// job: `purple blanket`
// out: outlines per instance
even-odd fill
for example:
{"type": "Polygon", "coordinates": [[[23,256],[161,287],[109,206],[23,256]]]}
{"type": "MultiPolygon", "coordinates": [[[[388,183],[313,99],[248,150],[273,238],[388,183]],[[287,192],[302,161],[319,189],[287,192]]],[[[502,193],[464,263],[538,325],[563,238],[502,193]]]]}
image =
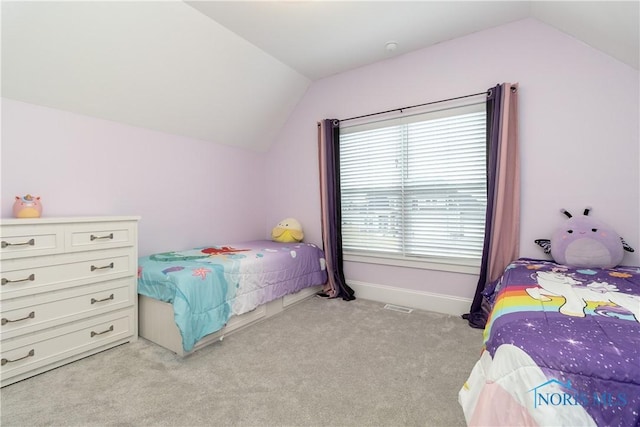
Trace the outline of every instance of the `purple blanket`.
{"type": "Polygon", "coordinates": [[[485,330],[485,348],[493,358],[500,346],[511,344],[527,353],[545,375],[547,381],[531,388],[523,398],[533,400],[533,411],[569,405],[581,405],[598,426],[639,426],[640,420],[640,267],[618,267],[614,269],[574,269],[551,262],[531,259],[520,259],[507,267],[494,292],[495,302],[485,330]],[[551,383],[561,389],[563,393],[549,393],[544,390],[551,383]]]}

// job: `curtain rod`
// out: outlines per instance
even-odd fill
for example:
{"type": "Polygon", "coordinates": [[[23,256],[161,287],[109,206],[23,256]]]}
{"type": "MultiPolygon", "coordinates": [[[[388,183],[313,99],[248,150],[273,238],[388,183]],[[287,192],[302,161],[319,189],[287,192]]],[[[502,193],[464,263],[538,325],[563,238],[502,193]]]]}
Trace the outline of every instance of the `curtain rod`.
{"type": "Polygon", "coordinates": [[[373,116],[397,111],[402,112],[408,109],[430,105],[445,102],[461,99],[472,97],[480,95],[485,95],[491,93],[488,91],[473,94],[456,97],[442,100],[436,101],[420,104],[399,108],[379,112],[342,119],[338,119],[338,122],[342,122],[352,120],[373,116]]]}

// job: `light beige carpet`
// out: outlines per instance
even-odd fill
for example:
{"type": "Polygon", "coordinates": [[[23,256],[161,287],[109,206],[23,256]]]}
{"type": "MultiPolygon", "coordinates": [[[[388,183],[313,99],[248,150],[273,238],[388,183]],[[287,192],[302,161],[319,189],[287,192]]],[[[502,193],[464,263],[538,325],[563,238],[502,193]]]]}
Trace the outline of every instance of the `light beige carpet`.
{"type": "Polygon", "coordinates": [[[464,426],[464,417],[457,401],[457,394],[479,356],[482,331],[470,328],[462,318],[418,311],[408,314],[383,309],[383,304],[358,299],[350,302],[315,297],[300,303],[288,311],[232,335],[183,359],[143,339],[98,354],[4,388],[0,390],[2,426],[153,426],[160,425],[195,426],[464,426]]]}

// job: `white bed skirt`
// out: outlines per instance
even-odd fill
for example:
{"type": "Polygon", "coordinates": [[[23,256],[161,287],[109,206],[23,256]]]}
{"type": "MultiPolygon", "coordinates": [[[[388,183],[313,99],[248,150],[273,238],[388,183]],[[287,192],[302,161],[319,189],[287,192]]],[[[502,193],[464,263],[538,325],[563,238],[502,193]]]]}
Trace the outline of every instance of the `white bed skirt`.
{"type": "Polygon", "coordinates": [[[242,328],[268,318],[285,310],[295,304],[314,295],[320,290],[322,286],[314,286],[304,289],[294,294],[287,295],[262,305],[251,311],[240,315],[231,317],[225,327],[218,331],[204,337],[198,341],[191,351],[185,352],[182,346],[182,337],[174,319],[173,308],[171,304],[142,295],[138,295],[139,319],[139,336],[170,350],[180,356],[185,356],[201,348],[214,342],[221,341],[227,335],[242,328]]]}

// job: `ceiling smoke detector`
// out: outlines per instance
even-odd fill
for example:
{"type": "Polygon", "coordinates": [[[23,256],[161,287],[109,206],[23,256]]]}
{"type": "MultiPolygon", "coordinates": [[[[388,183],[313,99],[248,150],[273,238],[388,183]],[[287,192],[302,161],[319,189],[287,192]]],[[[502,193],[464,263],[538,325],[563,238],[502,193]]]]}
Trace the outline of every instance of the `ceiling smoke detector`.
{"type": "Polygon", "coordinates": [[[390,52],[394,52],[397,48],[398,46],[397,42],[393,41],[390,41],[386,43],[385,46],[386,51],[390,52]]]}

